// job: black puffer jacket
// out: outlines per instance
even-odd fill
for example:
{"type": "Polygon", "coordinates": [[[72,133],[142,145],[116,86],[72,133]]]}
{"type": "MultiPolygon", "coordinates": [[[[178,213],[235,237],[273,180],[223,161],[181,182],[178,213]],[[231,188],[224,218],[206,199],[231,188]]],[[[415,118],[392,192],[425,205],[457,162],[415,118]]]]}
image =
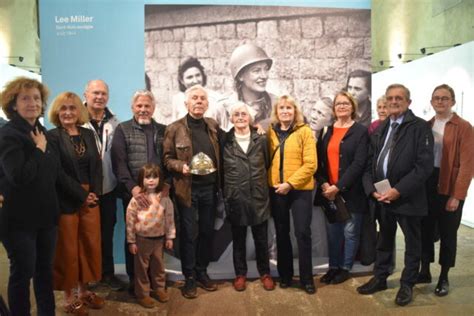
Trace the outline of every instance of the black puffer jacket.
{"type": "Polygon", "coordinates": [[[254,131],[251,132],[250,142],[246,153],[245,154],[234,138],[234,128],[227,133],[223,154],[224,168],[224,195],[226,208],[230,220],[233,225],[250,226],[262,223],[270,217],[270,212],[269,191],[267,183],[267,170],[269,163],[269,159],[267,139],[264,135],[259,135],[254,131]]]}

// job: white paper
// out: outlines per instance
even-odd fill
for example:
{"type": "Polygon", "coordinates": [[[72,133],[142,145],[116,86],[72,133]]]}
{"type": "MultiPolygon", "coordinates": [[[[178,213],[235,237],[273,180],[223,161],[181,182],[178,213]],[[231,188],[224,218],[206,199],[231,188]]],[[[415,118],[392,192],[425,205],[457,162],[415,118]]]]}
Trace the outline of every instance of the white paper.
{"type": "Polygon", "coordinates": [[[391,186],[388,180],[389,179],[384,179],[384,180],[374,183],[374,185],[376,189],[377,193],[382,194],[386,193],[390,188],[391,190],[391,186]]]}

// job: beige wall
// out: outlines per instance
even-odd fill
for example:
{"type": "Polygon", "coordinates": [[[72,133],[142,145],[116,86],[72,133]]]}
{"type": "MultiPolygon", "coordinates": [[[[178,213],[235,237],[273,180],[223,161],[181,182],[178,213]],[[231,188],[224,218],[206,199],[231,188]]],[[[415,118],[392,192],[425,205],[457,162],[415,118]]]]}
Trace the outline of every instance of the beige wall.
{"type": "MultiPolygon", "coordinates": [[[[411,53],[420,54],[420,48],[425,47],[451,45],[458,43],[465,43],[474,40],[474,0],[372,0],[372,63],[374,72],[382,69],[379,64],[379,60],[390,60],[394,66],[402,62],[396,55],[400,53],[411,53]]],[[[402,60],[415,59],[423,57],[421,54],[411,56],[403,56],[402,60]]],[[[426,52],[438,52],[447,48],[430,49],[426,52]]]]}
{"type": "Polygon", "coordinates": [[[0,0],[0,63],[7,64],[16,64],[27,70],[32,70],[39,73],[40,55],[39,41],[37,29],[37,9],[35,0],[0,0]],[[7,56],[24,56],[23,62],[19,62],[18,58],[4,58],[7,56]],[[30,66],[31,68],[25,67],[30,66]]]}

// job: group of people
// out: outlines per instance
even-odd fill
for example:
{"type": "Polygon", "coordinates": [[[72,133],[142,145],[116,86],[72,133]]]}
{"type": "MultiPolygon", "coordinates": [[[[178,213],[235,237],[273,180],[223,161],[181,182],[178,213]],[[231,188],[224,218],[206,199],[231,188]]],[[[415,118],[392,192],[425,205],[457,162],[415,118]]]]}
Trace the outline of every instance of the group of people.
{"type": "MultiPolygon", "coordinates": [[[[329,269],[320,281],[333,285],[349,279],[358,248],[365,215],[374,214],[380,225],[373,279],[356,290],[361,294],[370,294],[386,289],[392,261],[397,222],[405,235],[405,263],[396,300],[399,306],[411,302],[413,284],[431,282],[430,264],[434,259],[434,235],[438,229],[441,242],[440,263],[442,268],[435,294],[442,296],[449,292],[448,271],[455,264],[457,230],[460,224],[463,204],[472,175],[471,157],[474,146],[471,125],[451,110],[456,101],[453,89],[446,85],[435,87],[431,101],[436,115],[429,123],[415,116],[410,109],[410,91],[401,84],[389,85],[385,94],[386,117],[370,134],[360,119],[358,92],[366,99],[363,91],[349,91],[358,82],[348,79],[348,91],[339,91],[330,105],[333,124],[314,135],[295,99],[287,95],[275,99],[266,92],[258,102],[268,102],[270,114],[265,118],[240,97],[226,105],[231,128],[226,133],[215,119],[206,117],[209,106],[208,91],[199,84],[190,85],[184,92],[183,107],[188,111],[167,127],[152,119],[157,102],[149,90],[134,92],[131,102],[132,119],[121,123],[108,108],[108,85],[100,80],[89,81],[84,92],[85,101],[71,91],[59,94],[50,106],[48,119],[56,128],[46,131],[39,121],[46,109],[48,91],[45,85],[33,79],[17,78],[6,85],[1,95],[1,106],[9,121],[0,131],[0,191],[4,199],[0,215],[0,236],[10,259],[8,299],[12,315],[29,315],[29,285],[32,278],[39,315],[55,315],[54,290],[65,291],[65,313],[88,315],[88,308],[101,309],[105,300],[91,290],[90,283],[99,282],[113,289],[123,288],[124,284],[115,277],[112,248],[117,196],[122,199],[126,224],[126,268],[130,281],[129,289],[143,307],[151,308],[170,299],[166,289],[163,248],[172,249],[177,230],[179,235],[179,255],[185,281],[181,291],[185,298],[196,298],[198,286],[208,291],[217,291],[217,284],[208,275],[218,192],[222,190],[233,239],[234,289],[245,291],[247,274],[246,249],[247,227],[251,228],[255,244],[257,268],[264,290],[273,290],[276,284],[270,274],[267,222],[272,216],[275,224],[279,283],[281,288],[290,288],[294,281],[293,252],[290,236],[291,214],[298,253],[300,287],[308,294],[315,294],[311,248],[311,224],[313,204],[324,199],[329,202],[342,201],[349,214],[348,219],[328,224],[329,269]],[[180,215],[175,226],[175,213],[180,215]]],[[[253,64],[239,63],[237,51],[232,70],[239,88],[251,74],[267,72],[273,62],[256,47],[242,47],[257,55],[253,64]],[[241,73],[249,67],[258,67],[248,75],[241,73]]],[[[250,94],[243,88],[242,95],[250,94]]]]}

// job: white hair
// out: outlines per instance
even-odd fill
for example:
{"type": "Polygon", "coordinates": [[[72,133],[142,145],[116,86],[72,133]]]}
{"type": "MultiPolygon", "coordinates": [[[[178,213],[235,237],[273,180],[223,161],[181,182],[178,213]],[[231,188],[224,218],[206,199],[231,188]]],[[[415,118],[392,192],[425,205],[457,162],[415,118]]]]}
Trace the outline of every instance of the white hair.
{"type": "Polygon", "coordinates": [[[248,113],[250,118],[250,122],[248,123],[252,124],[254,120],[255,114],[256,116],[256,111],[245,103],[241,101],[236,101],[230,106],[229,111],[229,112],[231,120],[232,120],[233,114],[239,109],[244,108],[247,113],[248,113]]]}
{"type": "Polygon", "coordinates": [[[187,89],[186,88],[185,95],[187,101],[189,96],[189,95],[192,91],[196,90],[200,90],[204,92],[207,98],[208,98],[208,94],[206,90],[202,85],[198,84],[192,86],[187,89]]]}
{"type": "Polygon", "coordinates": [[[152,92],[148,90],[142,89],[140,90],[138,90],[133,94],[132,99],[132,105],[135,103],[138,98],[142,96],[150,98],[151,102],[152,100],[153,105],[155,105],[155,98],[152,92]]]}

